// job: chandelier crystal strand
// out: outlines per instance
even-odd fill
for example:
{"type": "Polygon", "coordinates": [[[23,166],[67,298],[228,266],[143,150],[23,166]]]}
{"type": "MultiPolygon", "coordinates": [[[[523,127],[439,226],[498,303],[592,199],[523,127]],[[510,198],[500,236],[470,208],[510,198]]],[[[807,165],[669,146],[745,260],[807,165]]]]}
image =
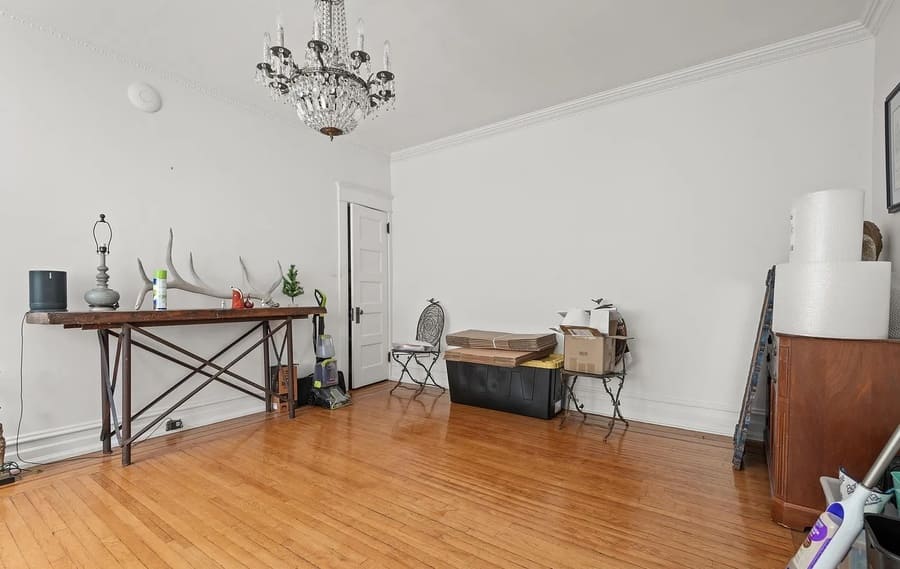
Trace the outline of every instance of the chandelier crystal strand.
{"type": "Polygon", "coordinates": [[[284,44],[284,30],[280,23],[276,25],[274,43],[269,34],[264,34],[264,60],[257,65],[256,81],[268,89],[273,99],[295,107],[298,117],[307,125],[331,138],[352,132],[364,118],[379,115],[380,111],[392,108],[395,97],[394,75],[390,69],[390,44],[385,41],[384,69],[374,74],[371,69],[371,57],[365,50],[365,33],[362,19],[358,22],[356,50],[350,51],[344,0],[314,0],[313,38],[306,45],[302,68],[295,63],[291,52],[284,44]]]}

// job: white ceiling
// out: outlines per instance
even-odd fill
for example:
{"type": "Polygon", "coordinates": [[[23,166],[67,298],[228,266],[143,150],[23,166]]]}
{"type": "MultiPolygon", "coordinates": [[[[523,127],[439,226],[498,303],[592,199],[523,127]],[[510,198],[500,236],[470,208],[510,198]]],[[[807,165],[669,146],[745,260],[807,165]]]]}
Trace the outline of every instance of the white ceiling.
{"type": "MultiPolygon", "coordinates": [[[[367,121],[353,135],[356,141],[384,152],[391,152],[571,100],[783,40],[861,19],[868,0],[346,0],[351,30],[358,16],[365,18],[370,52],[390,38],[398,87],[397,109],[374,121],[367,121]]],[[[152,65],[156,69],[183,75],[244,104],[255,106],[297,122],[297,129],[305,128],[289,108],[273,103],[251,78],[260,55],[262,33],[273,28],[277,13],[283,13],[287,45],[296,50],[307,41],[311,28],[311,1],[265,0],[222,1],[206,0],[0,0],[0,6],[9,12],[152,65]]]]}

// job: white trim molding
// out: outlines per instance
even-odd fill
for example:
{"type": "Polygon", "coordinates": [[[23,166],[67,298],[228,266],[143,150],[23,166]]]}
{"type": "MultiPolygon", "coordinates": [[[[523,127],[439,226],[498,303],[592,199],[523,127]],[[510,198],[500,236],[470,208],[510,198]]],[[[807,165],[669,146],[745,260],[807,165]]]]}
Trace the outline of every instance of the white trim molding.
{"type": "MultiPolygon", "coordinates": [[[[674,398],[663,400],[656,397],[651,397],[632,391],[627,384],[621,393],[622,409],[623,415],[628,419],[650,424],[687,429],[694,431],[719,435],[732,436],[738,420],[738,410],[726,405],[708,401],[690,401],[674,398]]],[[[582,381],[576,385],[575,390],[587,413],[597,415],[610,416],[612,406],[608,395],[599,382],[582,381]]],[[[754,412],[755,419],[751,427],[753,440],[761,439],[765,415],[754,412]]],[[[439,385],[449,388],[446,366],[441,363],[434,367],[433,375],[439,385]]],[[[392,382],[399,376],[400,368],[395,363],[392,367],[392,382]]],[[[413,370],[417,379],[421,380],[424,374],[420,371],[413,370]]],[[[571,408],[572,420],[580,420],[575,410],[571,408]]],[[[592,424],[601,424],[596,417],[587,420],[592,424]]],[[[412,384],[407,378],[402,383],[412,384]]]]}
{"type": "MultiPolygon", "coordinates": [[[[95,421],[23,434],[18,441],[18,454],[14,437],[7,440],[8,446],[6,453],[7,460],[18,461],[20,454],[25,466],[29,460],[38,463],[47,463],[71,457],[99,451],[102,447],[99,439],[100,421],[95,421]]],[[[183,430],[212,424],[264,411],[264,406],[258,399],[243,396],[224,400],[181,407],[172,414],[182,419],[184,426],[183,430]]],[[[149,413],[133,423],[134,431],[138,430],[155,418],[159,417],[161,413],[149,413]]],[[[168,434],[161,428],[157,431],[151,431],[151,438],[168,434]]],[[[115,438],[112,444],[115,451],[115,438]]]]}
{"type": "MultiPolygon", "coordinates": [[[[853,22],[762,47],[648,79],[501,121],[496,123],[439,139],[392,153],[391,161],[400,161],[496,134],[555,119],[619,101],[651,94],[782,61],[815,52],[851,44],[871,38],[872,34],[866,26],[859,22],[853,22]]],[[[891,0],[874,0],[880,4],[888,4],[891,0]]]]}
{"type": "MultiPolygon", "coordinates": [[[[626,385],[621,394],[622,413],[627,419],[657,425],[686,429],[694,431],[727,436],[732,436],[738,420],[739,411],[724,405],[708,401],[690,401],[674,398],[660,399],[656,397],[648,397],[636,392],[631,392],[626,385]]],[[[601,385],[593,383],[585,383],[576,385],[575,390],[587,413],[603,415],[609,417],[612,411],[612,406],[608,395],[601,385]]]]}
{"type": "Polygon", "coordinates": [[[864,14],[860,23],[867,28],[873,36],[877,35],[893,4],[893,0],[869,0],[864,14]]]}
{"type": "MultiPolygon", "coordinates": [[[[337,219],[338,239],[337,310],[330,311],[336,316],[331,317],[332,334],[337,338],[336,353],[339,368],[349,379],[352,373],[349,367],[350,359],[350,341],[348,311],[350,307],[349,282],[349,241],[348,208],[351,202],[387,213],[389,224],[392,218],[393,196],[390,192],[351,182],[337,181],[336,185],[337,195],[337,219]]],[[[389,252],[389,263],[388,272],[392,277],[393,265],[393,252],[391,248],[389,252]]],[[[393,290],[390,282],[388,286],[389,305],[393,307],[393,290]]],[[[388,331],[392,338],[392,329],[393,315],[388,312],[388,331]]],[[[393,248],[389,237],[388,247],[393,248]]]]}
{"type": "Polygon", "coordinates": [[[340,181],[336,183],[339,202],[355,203],[383,211],[388,212],[392,212],[392,206],[393,196],[389,191],[385,191],[353,183],[340,181]]]}

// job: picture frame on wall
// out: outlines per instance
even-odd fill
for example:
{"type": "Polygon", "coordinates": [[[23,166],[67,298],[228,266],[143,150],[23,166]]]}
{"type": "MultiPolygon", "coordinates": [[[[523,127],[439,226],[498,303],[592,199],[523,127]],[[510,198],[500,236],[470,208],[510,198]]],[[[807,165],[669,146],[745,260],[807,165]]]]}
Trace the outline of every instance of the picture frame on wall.
{"type": "Polygon", "coordinates": [[[900,211],[900,95],[900,84],[898,84],[886,98],[884,111],[885,115],[885,130],[886,184],[887,208],[889,213],[900,211]]]}

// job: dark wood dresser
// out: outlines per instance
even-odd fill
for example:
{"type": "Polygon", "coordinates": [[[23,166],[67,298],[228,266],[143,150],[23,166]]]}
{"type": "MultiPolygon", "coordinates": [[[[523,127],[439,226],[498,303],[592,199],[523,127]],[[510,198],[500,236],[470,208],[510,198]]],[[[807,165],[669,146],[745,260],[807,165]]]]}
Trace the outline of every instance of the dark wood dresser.
{"type": "Polygon", "coordinates": [[[765,439],[772,496],[772,517],[778,523],[797,530],[811,526],[825,505],[819,477],[824,475],[836,477],[840,466],[845,466],[852,477],[862,478],[900,420],[900,340],[854,340],[805,337],[779,334],[773,348],[770,369],[768,426],[765,439]]]}

